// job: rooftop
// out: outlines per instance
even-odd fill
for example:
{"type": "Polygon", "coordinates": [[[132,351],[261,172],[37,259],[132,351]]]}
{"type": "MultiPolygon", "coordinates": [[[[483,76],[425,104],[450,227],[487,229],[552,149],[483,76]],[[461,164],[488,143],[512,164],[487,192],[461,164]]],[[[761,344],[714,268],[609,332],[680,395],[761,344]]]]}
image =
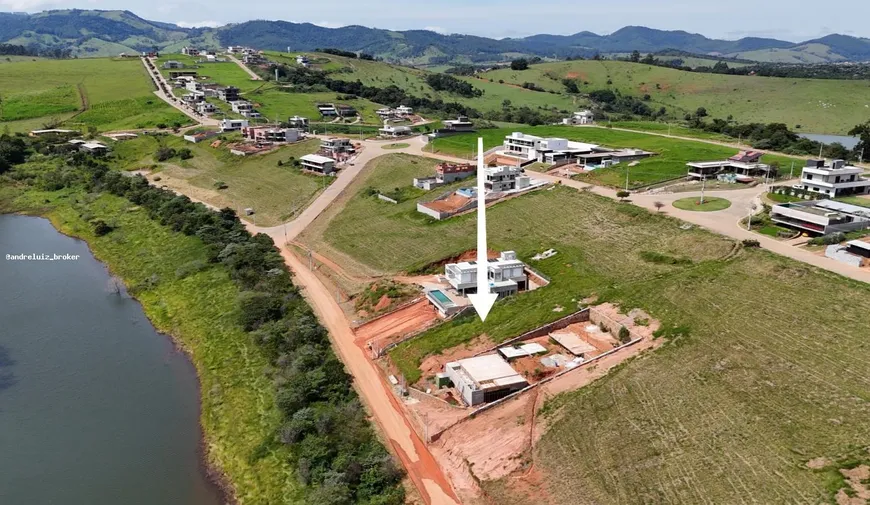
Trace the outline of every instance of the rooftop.
{"type": "Polygon", "coordinates": [[[490,354],[471,358],[463,359],[453,363],[448,363],[447,366],[458,364],[473,381],[482,388],[526,382],[524,378],[520,375],[502,358],[496,354],[490,354]]]}
{"type": "Polygon", "coordinates": [[[308,161],[314,163],[318,163],[320,164],[330,162],[334,162],[335,160],[331,158],[315,154],[308,154],[299,158],[303,161],[308,161]]]}

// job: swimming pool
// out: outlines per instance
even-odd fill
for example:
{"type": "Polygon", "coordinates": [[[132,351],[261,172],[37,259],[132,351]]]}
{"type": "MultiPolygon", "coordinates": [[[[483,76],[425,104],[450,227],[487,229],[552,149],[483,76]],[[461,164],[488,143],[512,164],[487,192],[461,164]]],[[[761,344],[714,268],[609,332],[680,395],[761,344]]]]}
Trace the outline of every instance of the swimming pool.
{"type": "Polygon", "coordinates": [[[427,293],[440,303],[445,306],[453,306],[454,304],[442,291],[438,290],[432,290],[427,293]]]}

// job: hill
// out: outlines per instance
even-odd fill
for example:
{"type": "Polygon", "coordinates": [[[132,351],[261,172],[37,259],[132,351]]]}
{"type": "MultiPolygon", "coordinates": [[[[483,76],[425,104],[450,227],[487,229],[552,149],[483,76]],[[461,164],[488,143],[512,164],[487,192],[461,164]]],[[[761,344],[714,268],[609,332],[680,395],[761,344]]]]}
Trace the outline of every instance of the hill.
{"type": "Polygon", "coordinates": [[[629,62],[588,60],[537,64],[524,71],[501,69],[478,74],[479,78],[512,83],[535,82],[546,90],[563,91],[562,79],[576,79],[582,92],[609,88],[627,95],[642,97],[649,94],[649,105],[654,108],[663,106],[679,116],[686,113],[693,113],[700,107],[704,107],[710,116],[726,119],[730,116],[740,123],[758,122],[762,123],[781,122],[798,131],[834,133],[845,133],[851,126],[866,121],[870,110],[870,88],[865,81],[804,79],[695,73],[629,62]]]}
{"type": "Polygon", "coordinates": [[[638,26],[627,26],[607,36],[585,31],[570,35],[534,35],[529,37],[497,40],[479,36],[455,34],[447,35],[425,30],[396,31],[357,26],[326,28],[308,23],[256,20],[214,28],[184,28],[173,24],[146,20],[128,11],[78,10],[49,10],[35,14],[0,13],[0,41],[43,49],[66,48],[75,56],[108,56],[154,48],[176,53],[185,43],[210,48],[232,45],[246,45],[264,49],[279,50],[291,49],[306,51],[327,47],[366,52],[391,61],[409,64],[435,64],[503,61],[520,55],[560,58],[572,56],[590,57],[596,54],[638,51],[656,52],[670,49],[708,55],[739,55],[759,58],[763,61],[870,61],[870,39],[834,34],[810,41],[795,43],[769,38],[748,37],[736,40],[719,40],[684,31],[668,31],[638,26]]]}

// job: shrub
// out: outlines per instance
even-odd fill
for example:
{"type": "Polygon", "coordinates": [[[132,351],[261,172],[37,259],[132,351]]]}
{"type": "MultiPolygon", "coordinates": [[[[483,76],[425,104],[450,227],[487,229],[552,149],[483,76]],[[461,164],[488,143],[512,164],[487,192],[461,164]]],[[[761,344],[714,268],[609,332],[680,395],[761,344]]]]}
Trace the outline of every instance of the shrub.
{"type": "Polygon", "coordinates": [[[742,242],[743,247],[750,248],[760,248],[760,243],[758,240],[750,239],[744,239],[742,242]]]}
{"type": "Polygon", "coordinates": [[[618,338],[621,343],[626,343],[630,341],[631,337],[630,332],[627,327],[623,326],[620,329],[618,333],[618,338]]]}
{"type": "Polygon", "coordinates": [[[842,233],[839,232],[831,234],[825,235],[811,239],[809,242],[810,245],[831,245],[840,243],[846,240],[846,236],[842,233]]]}
{"type": "Polygon", "coordinates": [[[94,225],[94,232],[96,236],[103,236],[111,232],[114,228],[109,225],[102,220],[98,220],[93,223],[94,225]]]}
{"type": "Polygon", "coordinates": [[[630,196],[630,192],[625,190],[621,190],[616,193],[616,195],[619,199],[623,200],[629,197],[630,196]]]}

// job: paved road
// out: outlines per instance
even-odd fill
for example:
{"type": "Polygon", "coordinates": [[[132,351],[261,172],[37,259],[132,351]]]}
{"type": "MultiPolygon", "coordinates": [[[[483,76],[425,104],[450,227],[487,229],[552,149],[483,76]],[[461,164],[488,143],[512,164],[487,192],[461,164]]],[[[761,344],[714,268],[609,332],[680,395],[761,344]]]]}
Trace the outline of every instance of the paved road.
{"type": "Polygon", "coordinates": [[[167,94],[160,85],[162,83],[166,89],[171,90],[172,86],[163,76],[156,67],[156,60],[142,57],[142,63],[148,73],[157,84],[157,90],[153,93],[170,105],[183,113],[193,120],[199,125],[216,126],[220,124],[218,120],[205,116],[199,114],[181,102],[176,98],[167,94]],[[148,66],[148,60],[154,65],[154,71],[148,66]]]}
{"type": "Polygon", "coordinates": [[[251,76],[252,80],[262,80],[262,78],[245,65],[242,61],[238,60],[235,56],[227,52],[226,55],[230,60],[234,62],[240,67],[247,73],[251,76]]]}

